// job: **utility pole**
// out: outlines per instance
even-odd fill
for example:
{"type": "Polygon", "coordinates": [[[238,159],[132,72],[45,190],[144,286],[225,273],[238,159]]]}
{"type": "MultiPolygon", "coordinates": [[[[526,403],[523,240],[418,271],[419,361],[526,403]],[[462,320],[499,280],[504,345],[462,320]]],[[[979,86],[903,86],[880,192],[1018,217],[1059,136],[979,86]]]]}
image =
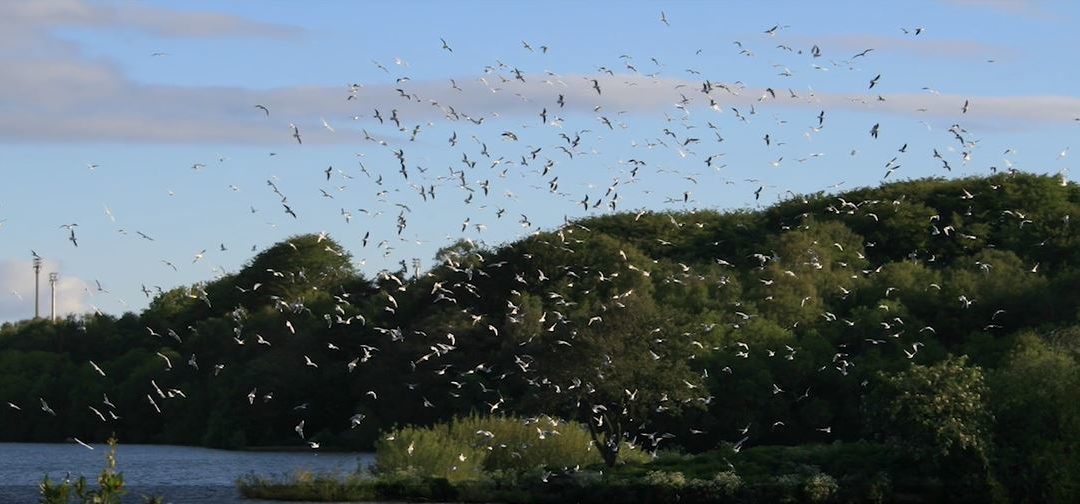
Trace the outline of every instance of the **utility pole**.
{"type": "Polygon", "coordinates": [[[39,318],[39,284],[40,272],[42,265],[42,259],[36,255],[33,259],[33,267],[35,274],[35,304],[34,302],[35,313],[34,317],[35,319],[39,318]]]}
{"type": "Polygon", "coordinates": [[[56,319],[56,284],[58,281],[58,272],[51,272],[49,275],[49,280],[51,291],[51,302],[50,321],[55,323],[56,319]]]}

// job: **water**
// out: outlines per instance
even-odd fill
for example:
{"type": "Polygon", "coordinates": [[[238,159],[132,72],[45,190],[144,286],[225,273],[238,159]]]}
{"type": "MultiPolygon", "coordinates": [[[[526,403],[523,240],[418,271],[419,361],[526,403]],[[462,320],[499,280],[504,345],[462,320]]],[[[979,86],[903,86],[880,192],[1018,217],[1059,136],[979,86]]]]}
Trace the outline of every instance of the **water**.
{"type": "MultiPolygon", "coordinates": [[[[371,453],[339,453],[312,451],[284,452],[241,452],[192,447],[161,445],[120,445],[117,454],[117,468],[123,475],[128,492],[124,501],[138,503],[141,495],[162,495],[168,503],[196,503],[261,502],[241,499],[234,483],[240,476],[251,473],[263,476],[277,476],[303,469],[319,472],[351,473],[374,462],[371,453]]],[[[35,503],[38,497],[38,485],[47,473],[54,482],[69,473],[76,479],[80,475],[86,475],[90,488],[96,487],[96,478],[104,466],[108,446],[95,444],[93,450],[74,444],[0,443],[0,503],[35,503]]]]}

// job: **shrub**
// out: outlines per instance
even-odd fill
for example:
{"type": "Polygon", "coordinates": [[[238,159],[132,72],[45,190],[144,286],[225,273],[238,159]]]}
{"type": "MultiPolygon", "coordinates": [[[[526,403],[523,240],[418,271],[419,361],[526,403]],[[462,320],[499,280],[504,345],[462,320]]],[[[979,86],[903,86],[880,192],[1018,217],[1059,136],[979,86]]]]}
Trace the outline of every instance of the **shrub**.
{"type": "Polygon", "coordinates": [[[836,493],[839,487],[836,481],[832,476],[822,473],[817,473],[809,476],[806,480],[803,486],[803,491],[806,497],[810,502],[817,503],[825,502],[836,493]]]}
{"type": "Polygon", "coordinates": [[[780,502],[798,502],[798,492],[802,479],[798,474],[786,474],[774,477],[773,479],[772,491],[776,493],[768,500],[774,500],[780,502]]]}
{"type": "MultiPolygon", "coordinates": [[[[545,416],[523,419],[508,417],[484,417],[475,414],[429,427],[408,427],[397,429],[376,444],[376,469],[380,474],[403,470],[410,470],[420,474],[443,478],[453,483],[481,478],[484,472],[507,471],[522,471],[539,468],[570,469],[599,464],[602,460],[587,430],[579,424],[545,416]]],[[[645,462],[650,456],[626,443],[621,460],[629,462],[645,462]]],[[[505,476],[495,477],[496,485],[505,476]]]]}
{"type": "Polygon", "coordinates": [[[651,471],[644,477],[644,482],[649,485],[677,489],[685,486],[688,482],[682,472],[651,471]]]}
{"type": "Polygon", "coordinates": [[[335,501],[366,501],[375,499],[374,480],[359,474],[353,474],[343,477],[337,475],[313,473],[309,471],[298,471],[288,475],[284,475],[278,478],[267,478],[249,474],[242,477],[237,481],[238,489],[243,497],[253,499],[318,501],[322,502],[335,501]]]}
{"type": "Polygon", "coordinates": [[[879,472],[871,479],[868,485],[865,497],[865,501],[877,503],[885,502],[892,493],[892,482],[888,473],[884,472],[879,472]]]}
{"type": "Polygon", "coordinates": [[[716,474],[713,479],[713,482],[722,495],[729,497],[736,495],[742,487],[743,481],[741,477],[733,471],[725,471],[716,474]]]}
{"type": "Polygon", "coordinates": [[[406,427],[379,441],[376,447],[376,467],[381,475],[410,472],[444,478],[451,481],[474,479],[480,475],[486,452],[482,447],[474,445],[452,435],[450,427],[446,425],[438,425],[430,428],[406,427]]]}

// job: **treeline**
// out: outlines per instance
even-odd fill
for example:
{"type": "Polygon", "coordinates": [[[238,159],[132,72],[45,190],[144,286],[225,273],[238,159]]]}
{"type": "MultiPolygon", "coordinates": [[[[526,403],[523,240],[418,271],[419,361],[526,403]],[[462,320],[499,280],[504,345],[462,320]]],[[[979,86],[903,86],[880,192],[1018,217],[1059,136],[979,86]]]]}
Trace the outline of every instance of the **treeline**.
{"type": "Polygon", "coordinates": [[[585,219],[493,249],[464,240],[439,251],[438,266],[415,277],[404,269],[364,278],[351,265],[350,254],[329,237],[295,236],[258,254],[237,274],[159,294],[142,314],[81,316],[58,322],[27,321],[0,328],[0,401],[11,402],[0,414],[0,441],[104,440],[114,431],[124,442],[186,443],[229,448],[321,442],[323,447],[366,448],[393,425],[428,424],[467,414],[549,414],[585,424],[609,464],[615,463],[622,440],[645,449],[676,448],[692,452],[759,446],[862,442],[902,450],[930,464],[919,473],[979,492],[1039,500],[1075,500],[1080,489],[1080,406],[1072,397],[1080,379],[1080,241],[1069,218],[1080,213],[1080,190],[1053,177],[1011,173],[985,178],[918,180],[830,195],[799,196],[761,211],[617,214],[585,219]]]}

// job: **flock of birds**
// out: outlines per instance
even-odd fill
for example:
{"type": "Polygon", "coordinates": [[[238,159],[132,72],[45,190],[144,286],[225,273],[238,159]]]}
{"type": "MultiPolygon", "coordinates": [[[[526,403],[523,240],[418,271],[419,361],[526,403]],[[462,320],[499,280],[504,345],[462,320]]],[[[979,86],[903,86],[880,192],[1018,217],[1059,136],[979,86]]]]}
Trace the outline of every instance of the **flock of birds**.
{"type": "MultiPolygon", "coordinates": [[[[394,257],[395,242],[414,240],[409,231],[415,216],[426,219],[446,197],[459,200],[467,214],[450,235],[482,237],[488,227],[509,220],[519,234],[536,234],[540,228],[533,221],[550,221],[549,209],[562,204],[584,213],[621,211],[628,192],[660,199],[667,205],[694,205],[696,188],[736,182],[724,176],[725,136],[756,121],[769,124],[758,145],[770,152],[798,140],[785,129],[790,119],[761,112],[780,97],[812,104],[814,93],[779,88],[752,89],[739,82],[720,82],[697,77],[702,71],[685,69],[698,86],[675,85],[674,117],[664,111],[660,128],[630,142],[642,154],[612,162],[602,159],[605,136],[631,133],[629,114],[609,108],[603,97],[616,93],[612,86],[635,86],[642,79],[661,79],[662,61],[650,59],[656,73],[644,74],[631,56],[623,54],[616,65],[598,67],[595,76],[568,83],[555,73],[532,76],[509,63],[495,62],[473,83],[493,94],[510,92],[534,79],[551,85],[550,97],[545,102],[521,95],[520,102],[533,110],[527,124],[508,126],[517,115],[475,114],[454,105],[452,99],[438,100],[420,95],[406,75],[395,77],[396,102],[386,102],[351,117],[363,138],[365,153],[357,155],[356,168],[326,167],[317,175],[321,197],[341,209],[335,213],[348,226],[361,214],[373,221],[384,215],[390,218],[384,237],[373,227],[358,235],[360,251],[372,245],[384,259],[394,257]],[[443,127],[448,131],[441,160],[420,164],[409,146],[443,127]],[[373,205],[357,209],[346,206],[348,185],[374,188],[373,205]],[[594,162],[608,166],[591,173],[612,173],[609,181],[582,184],[574,168],[594,162]],[[545,216],[531,216],[512,206],[523,197],[514,191],[527,191],[544,204],[545,216]],[[434,109],[446,122],[439,125],[407,114],[419,105],[434,109]],[[374,168],[380,155],[392,169],[374,168]],[[666,194],[656,194],[675,183],[685,185],[666,194]],[[438,161],[448,161],[442,170],[430,166],[438,161]]],[[[488,412],[495,414],[505,404],[497,382],[515,373],[533,386],[565,391],[590,387],[588,377],[560,384],[545,378],[530,355],[518,355],[515,369],[499,370],[481,362],[469,370],[451,370],[439,360],[458,348],[455,334],[449,332],[406,366],[438,374],[459,390],[465,375],[480,375],[488,412]]],[[[442,263],[457,276],[432,282],[429,293],[432,305],[457,305],[464,296],[484,296],[472,280],[507,266],[480,255],[480,265],[464,265],[461,257],[445,256],[442,263]]],[[[535,319],[547,332],[561,334],[555,345],[573,347],[572,330],[602,324],[619,314],[634,294],[631,290],[617,295],[605,309],[577,322],[562,314],[566,302],[554,291],[549,297],[550,307],[535,319]]],[[[818,45],[800,49],[770,42],[788,26],[776,25],[762,31],[761,37],[779,57],[797,58],[816,71],[855,70],[875,57],[873,47],[832,61],[818,45]]],[[[947,128],[948,148],[934,148],[930,157],[909,162],[940,164],[943,174],[969,161],[980,142],[960,124],[947,128]]],[[[792,264],[767,251],[749,258],[716,257],[716,264],[728,268],[748,262],[760,268],[763,292],[784,279],[803,273],[784,266],[774,277],[763,273],[774,263],[792,264]]],[[[729,348],[713,348],[693,338],[694,351],[726,351],[745,359],[753,352],[788,361],[798,359],[798,347],[760,348],[749,335],[729,348]]],[[[608,281],[621,275],[651,275],[649,264],[634,263],[623,253],[619,271],[591,271],[568,263],[559,274],[608,281]]],[[[908,358],[915,359],[923,342],[901,343],[905,319],[898,315],[882,323],[883,336],[864,340],[867,345],[899,344],[908,358]]],[[[304,367],[340,366],[349,372],[379,356],[379,344],[373,342],[340,362],[319,362],[305,354],[295,357],[304,367]]],[[[526,310],[509,300],[504,321],[487,314],[466,312],[472,324],[498,336],[503,323],[522,323],[526,310]]],[[[300,220],[304,213],[286,193],[308,189],[265,180],[283,219],[300,220]]],[[[330,324],[369,325],[346,297],[339,296],[333,312],[317,315],[330,324]]],[[[378,277],[395,288],[382,293],[388,314],[398,310],[397,292],[418,287],[403,274],[382,270],[378,277]]],[[[184,391],[148,382],[145,404],[124,407],[150,407],[160,414],[162,401],[183,401],[184,391]]],[[[568,250],[588,239],[588,232],[567,222],[551,246],[568,250]]],[[[234,343],[271,347],[275,336],[247,333],[238,309],[234,343]]],[[[554,271],[515,271],[516,287],[541,290],[554,271]]],[[[799,135],[809,141],[830,124],[827,109],[809,115],[799,135]]],[[[838,200],[828,211],[877,217],[874,203],[838,200]]],[[[283,142],[313,149],[300,120],[294,119],[282,135],[283,142]]],[[[894,155],[883,164],[883,181],[900,168],[913,149],[899,141],[894,155]]],[[[850,350],[837,353],[821,370],[846,375],[855,364],[850,350]]],[[[708,404],[714,399],[702,385],[707,369],[698,381],[684,381],[689,400],[708,404]]],[[[926,223],[933,234],[960,240],[977,238],[963,230],[934,221],[926,223]]],[[[99,406],[84,412],[106,422],[117,419],[119,408],[106,395],[99,406]]],[[[787,394],[797,401],[810,397],[812,390],[775,382],[765,394],[787,394]]],[[[365,85],[353,84],[342,95],[343,107],[365,101],[365,85]]],[[[276,308],[289,317],[305,313],[302,301],[278,299],[276,308]]],[[[273,391],[256,388],[237,400],[249,405],[273,399],[273,391]]],[[[276,120],[274,103],[248,104],[259,120],[276,120]]],[[[180,350],[184,339],[174,328],[146,328],[151,335],[173,339],[180,350]]],[[[687,282],[700,274],[683,264],[682,271],[653,281],[687,282]]],[[[730,47],[738,57],[758,58],[752,43],[737,41],[730,47]]],[[[751,425],[730,434],[736,451],[752,438],[751,425]]],[[[634,441],[655,446],[672,434],[642,432],[634,441]]],[[[395,327],[372,327],[393,342],[412,336],[395,327]]],[[[758,203],[769,183],[750,177],[748,191],[758,203]]],[[[737,329],[756,315],[733,308],[729,324],[737,329]]],[[[190,259],[192,265],[227,246],[200,246],[190,259]]],[[[872,141],[883,140],[886,126],[878,120],[864,130],[872,141]]],[[[72,247],[80,246],[74,222],[59,226],[72,247]]],[[[889,77],[877,73],[865,81],[865,92],[873,93],[889,77]]],[[[545,55],[554,49],[522,41],[522,52],[545,55]]],[[[598,405],[593,421],[601,425],[616,413],[598,405]]],[[[321,134],[341,134],[343,129],[320,117],[321,134]]],[[[302,418],[293,430],[314,449],[320,445],[307,436],[302,418]]],[[[215,302],[199,284],[189,294],[209,304],[215,302]]],[[[675,228],[696,226],[691,217],[670,217],[675,228]]],[[[433,407],[438,398],[412,391],[424,407],[433,407]]],[[[218,362],[201,373],[228,373],[228,363],[218,362]]],[[[830,323],[855,324],[827,311],[820,316],[830,323]]],[[[655,341],[663,342],[664,327],[644,328],[655,341]]],[[[960,309],[968,308],[978,300],[962,295],[955,301],[960,309]]],[[[819,257],[799,257],[810,269],[822,267],[819,257]]],[[[966,100],[955,107],[961,117],[977,105],[966,100]]],[[[668,358],[659,342],[649,355],[655,360],[668,358]]],[[[440,48],[448,57],[455,52],[449,41],[439,38],[440,48]]],[[[787,65],[777,64],[780,80],[795,74],[787,65]]],[[[444,93],[464,92],[458,82],[451,78],[444,93]]],[[[172,359],[159,351],[163,372],[173,368],[172,359]]],[[[903,28],[905,36],[922,37],[923,27],[903,28]]],[[[39,398],[43,414],[58,415],[44,398],[39,398]]],[[[356,428],[366,417],[358,412],[345,427],[356,428]]],[[[281,334],[296,334],[296,328],[287,318],[281,334]]],[[[199,371],[199,361],[192,352],[185,364],[199,371]]],[[[800,164],[824,156],[822,152],[799,157],[800,164]]],[[[103,377],[108,372],[92,361],[86,364],[103,377]]],[[[296,278],[301,272],[272,272],[275,276],[296,278]]],[[[625,390],[628,401],[637,400],[638,390],[625,390]]],[[[138,230],[139,239],[155,241],[149,232],[138,230]]],[[[667,28],[672,23],[662,11],[658,21],[667,28]]],[[[205,163],[193,163],[192,171],[210,170],[205,163]]],[[[817,431],[831,436],[833,427],[823,424],[817,431]]],[[[992,328],[1003,313],[999,311],[986,323],[992,328]]],[[[888,98],[869,94],[868,105],[888,98]]],[[[979,194],[966,191],[959,198],[974,200],[979,194]]],[[[933,326],[917,329],[918,334],[934,334],[933,326]]],[[[178,270],[175,261],[160,260],[167,268],[178,270]]],[[[781,155],[769,164],[779,168],[785,159],[781,155]]],[[[407,62],[397,59],[394,68],[406,69],[407,62]]],[[[8,402],[7,407],[20,411],[26,406],[8,402]]],[[[366,396],[376,402],[379,394],[371,389],[366,396]]],[[[391,69],[375,61],[379,69],[391,75],[391,69]]],[[[154,291],[143,284],[142,291],[149,298],[154,291]]],[[[1018,225],[1032,222],[1017,214],[1018,225]]],[[[329,350],[341,350],[334,342],[327,341],[329,350]]],[[[1005,169],[1013,170],[1006,150],[1005,169]]],[[[769,428],[785,428],[778,419],[769,428]]],[[[830,245],[843,254],[843,243],[830,245]]],[[[842,285],[835,295],[848,295],[842,285]]],[[[713,329],[703,323],[702,334],[713,329]]],[[[653,406],[663,410],[667,400],[653,406]]],[[[258,290],[259,283],[242,289],[258,290]]]]}

